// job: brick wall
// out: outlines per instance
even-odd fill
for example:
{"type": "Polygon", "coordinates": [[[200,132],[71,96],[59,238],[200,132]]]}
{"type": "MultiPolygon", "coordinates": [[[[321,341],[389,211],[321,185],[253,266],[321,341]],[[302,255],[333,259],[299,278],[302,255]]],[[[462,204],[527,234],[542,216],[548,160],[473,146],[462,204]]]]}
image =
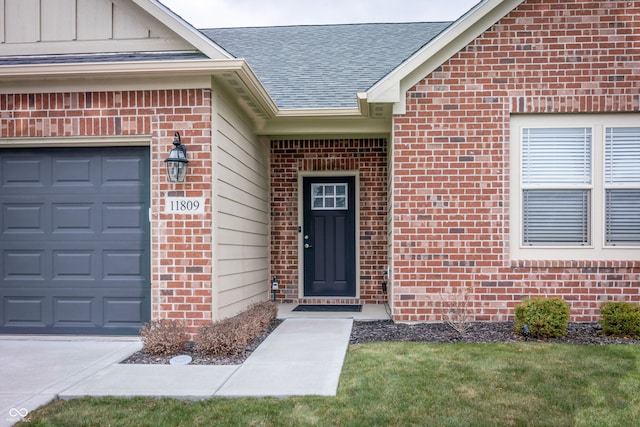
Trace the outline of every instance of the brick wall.
{"type": "Polygon", "coordinates": [[[503,321],[512,318],[514,305],[528,296],[561,296],[571,303],[573,321],[596,321],[600,302],[608,300],[640,301],[640,257],[626,261],[588,261],[578,262],[532,261],[511,262],[509,258],[509,120],[512,113],[600,113],[640,111],[640,1],[528,0],[410,90],[407,94],[407,113],[394,119],[394,228],[393,261],[394,318],[401,321],[442,321],[443,307],[453,304],[468,289],[475,321],[503,321]]]}
{"type": "MultiPolygon", "coordinates": [[[[360,262],[360,303],[381,303],[386,300],[381,291],[382,272],[387,263],[387,139],[353,139],[349,140],[271,140],[271,201],[272,205],[271,264],[272,274],[277,275],[281,285],[277,297],[282,302],[304,302],[298,290],[299,280],[298,251],[300,246],[298,228],[298,171],[359,171],[360,181],[360,233],[359,240],[360,262]]],[[[307,298],[304,303],[354,303],[353,299],[335,299],[307,298]]]]}
{"type": "Polygon", "coordinates": [[[114,92],[61,93],[0,95],[0,137],[16,138],[23,137],[33,138],[132,135],[149,135],[151,142],[151,240],[152,318],[184,319],[194,332],[196,325],[211,320],[212,310],[212,244],[211,240],[212,226],[211,202],[212,190],[211,127],[211,94],[209,90],[165,90],[114,92]],[[174,131],[179,131],[188,150],[189,161],[189,174],[186,183],[172,184],[167,182],[164,161],[171,149],[174,131]],[[207,197],[208,201],[206,214],[177,216],[163,213],[162,199],[167,196],[207,197]]]}

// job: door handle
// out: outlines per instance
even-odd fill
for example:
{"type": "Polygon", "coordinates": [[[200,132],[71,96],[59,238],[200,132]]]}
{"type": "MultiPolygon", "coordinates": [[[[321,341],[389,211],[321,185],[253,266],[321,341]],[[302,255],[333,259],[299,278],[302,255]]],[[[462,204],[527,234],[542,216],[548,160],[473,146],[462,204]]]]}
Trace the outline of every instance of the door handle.
{"type": "Polygon", "coordinates": [[[313,246],[307,243],[305,243],[304,246],[305,249],[313,248],[311,247],[313,246]]]}

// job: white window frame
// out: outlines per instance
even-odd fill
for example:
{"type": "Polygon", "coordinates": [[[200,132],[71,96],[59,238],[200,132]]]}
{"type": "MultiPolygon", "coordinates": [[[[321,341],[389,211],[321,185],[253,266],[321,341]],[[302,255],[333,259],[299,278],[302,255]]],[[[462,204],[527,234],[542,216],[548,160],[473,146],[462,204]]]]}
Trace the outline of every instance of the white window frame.
{"type": "Polygon", "coordinates": [[[510,125],[510,222],[510,254],[512,260],[561,260],[565,261],[578,260],[630,260],[638,258],[640,245],[610,246],[605,243],[605,201],[606,189],[611,187],[605,184],[605,129],[613,127],[640,127],[640,114],[635,113],[615,114],[571,114],[512,115],[510,125]],[[522,196],[523,192],[521,156],[522,133],[525,128],[569,128],[571,127],[582,128],[587,127],[592,129],[592,141],[591,166],[592,174],[590,220],[590,244],[585,246],[560,245],[546,246],[529,246],[523,244],[523,217],[522,196]]]}
{"type": "Polygon", "coordinates": [[[349,210],[348,185],[347,183],[315,183],[311,185],[311,210],[336,210],[340,211],[345,210],[349,210]],[[315,195],[314,188],[322,188],[322,195],[315,195]],[[340,188],[344,189],[344,194],[338,194],[337,192],[339,187],[340,188]],[[344,205],[340,206],[337,205],[340,198],[344,201],[344,205]],[[322,206],[316,206],[315,202],[318,200],[322,202],[322,206]],[[332,188],[334,192],[331,194],[327,194],[327,189],[332,188]],[[332,201],[333,206],[327,206],[327,201],[332,201]]]}

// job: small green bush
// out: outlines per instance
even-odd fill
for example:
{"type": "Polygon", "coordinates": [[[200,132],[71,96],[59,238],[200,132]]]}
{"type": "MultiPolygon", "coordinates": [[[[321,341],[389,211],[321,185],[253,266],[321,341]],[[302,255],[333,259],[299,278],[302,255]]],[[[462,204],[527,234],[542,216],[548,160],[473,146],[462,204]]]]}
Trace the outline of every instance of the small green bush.
{"type": "Polygon", "coordinates": [[[174,355],[182,352],[190,339],[187,327],[182,323],[175,320],[160,319],[158,320],[153,320],[143,325],[140,332],[143,345],[143,351],[149,354],[157,356],[165,356],[174,355]]]}
{"type": "Polygon", "coordinates": [[[607,302],[600,305],[600,312],[601,318],[599,322],[602,326],[602,331],[605,335],[618,336],[622,336],[640,338],[640,306],[629,302],[607,302]]]}
{"type": "Polygon", "coordinates": [[[515,307],[515,318],[514,327],[516,332],[523,333],[523,326],[527,325],[531,337],[538,338],[554,338],[561,337],[566,335],[567,328],[570,311],[569,304],[561,298],[531,298],[521,301],[523,302],[515,307]]]}
{"type": "Polygon", "coordinates": [[[245,311],[233,317],[225,319],[199,327],[195,342],[198,353],[214,356],[233,356],[242,353],[252,341],[267,332],[277,317],[277,305],[270,301],[254,303],[245,311]]]}

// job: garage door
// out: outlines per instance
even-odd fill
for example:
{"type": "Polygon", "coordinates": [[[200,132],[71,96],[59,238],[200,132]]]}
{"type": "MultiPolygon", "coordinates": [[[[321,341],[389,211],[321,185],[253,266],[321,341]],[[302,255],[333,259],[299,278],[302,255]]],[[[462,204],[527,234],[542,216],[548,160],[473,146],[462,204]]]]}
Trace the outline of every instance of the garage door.
{"type": "Polygon", "coordinates": [[[112,147],[108,148],[0,149],[0,214],[1,234],[0,333],[51,334],[138,334],[140,326],[150,317],[149,179],[149,150],[144,147],[112,147]]]}

